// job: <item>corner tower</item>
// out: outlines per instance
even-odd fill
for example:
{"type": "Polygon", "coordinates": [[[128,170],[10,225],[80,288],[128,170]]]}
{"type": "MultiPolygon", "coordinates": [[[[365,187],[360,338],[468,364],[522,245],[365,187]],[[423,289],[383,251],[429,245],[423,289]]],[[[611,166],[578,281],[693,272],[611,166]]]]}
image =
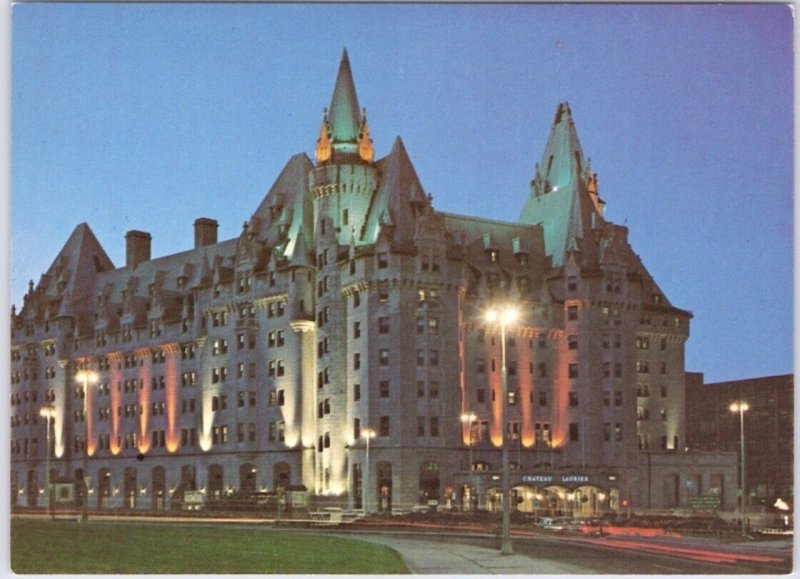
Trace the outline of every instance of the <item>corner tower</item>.
{"type": "Polygon", "coordinates": [[[348,55],[344,49],[329,109],[324,109],[322,125],[316,145],[315,156],[316,166],[309,175],[309,187],[314,203],[315,238],[327,244],[334,240],[337,245],[361,244],[364,227],[371,200],[379,182],[379,173],[374,163],[374,152],[366,117],[366,109],[360,109],[352,76],[348,55]]]}

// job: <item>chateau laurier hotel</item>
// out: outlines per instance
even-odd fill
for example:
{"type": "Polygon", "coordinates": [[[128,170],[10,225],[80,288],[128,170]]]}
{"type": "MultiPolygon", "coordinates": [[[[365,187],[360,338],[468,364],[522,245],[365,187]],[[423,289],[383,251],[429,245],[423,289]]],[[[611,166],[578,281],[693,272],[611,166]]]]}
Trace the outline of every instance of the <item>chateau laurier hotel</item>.
{"type": "Polygon", "coordinates": [[[202,493],[208,503],[248,494],[306,487],[311,507],[335,505],[379,511],[433,502],[459,509],[500,508],[501,445],[506,431],[515,509],[588,513],[610,510],[683,507],[692,496],[715,495],[721,508],[736,508],[736,454],[685,451],[684,350],[692,314],[670,304],[628,243],[626,228],[606,221],[596,177],[582,151],[568,104],[558,104],[549,139],[528,188],[520,183],[520,221],[506,223],[436,211],[399,137],[385,157],[376,160],[365,111],[360,109],[346,52],[317,139],[314,160],[302,153],[292,156],[237,238],[218,241],[216,220],[201,217],[194,222],[194,249],[152,259],[149,232],[128,231],[126,264],[114,266],[86,223],[78,225],[36,287],[32,281],[20,312],[12,311],[11,376],[11,502],[18,507],[46,505],[48,479],[58,487],[52,498],[94,508],[165,509],[180,507],[188,490],[202,493]],[[519,316],[506,330],[507,427],[502,422],[500,326],[486,321],[486,311],[511,302],[519,316]]]}

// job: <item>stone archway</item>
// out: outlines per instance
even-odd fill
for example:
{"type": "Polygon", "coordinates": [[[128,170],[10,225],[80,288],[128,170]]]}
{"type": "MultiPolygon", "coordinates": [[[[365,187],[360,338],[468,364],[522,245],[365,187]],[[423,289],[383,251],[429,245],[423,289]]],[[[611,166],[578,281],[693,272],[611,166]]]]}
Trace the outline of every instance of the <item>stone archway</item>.
{"type": "Polygon", "coordinates": [[[127,467],[124,472],[123,494],[124,498],[124,507],[128,509],[136,509],[137,491],[137,473],[135,467],[127,467]]]}
{"type": "Polygon", "coordinates": [[[33,507],[37,506],[39,493],[38,490],[38,472],[34,469],[29,469],[27,473],[26,491],[27,497],[27,506],[33,507]]]}
{"type": "Polygon", "coordinates": [[[157,466],[152,469],[152,479],[151,508],[155,510],[162,510],[165,508],[166,478],[164,466],[157,466]]]}
{"type": "Polygon", "coordinates": [[[280,488],[287,490],[291,483],[291,466],[286,462],[279,462],[273,466],[273,491],[276,491],[280,488]]]}
{"type": "Polygon", "coordinates": [[[245,495],[249,495],[256,492],[256,480],[257,470],[255,464],[247,462],[248,463],[242,463],[239,468],[239,492],[245,495]]]}
{"type": "Polygon", "coordinates": [[[420,504],[426,504],[432,500],[440,500],[440,489],[441,483],[440,479],[439,464],[434,461],[424,461],[420,463],[419,472],[419,500],[420,504]]]}
{"type": "Polygon", "coordinates": [[[213,464],[208,466],[208,490],[207,497],[209,501],[216,501],[222,499],[224,488],[224,470],[222,466],[218,464],[213,464]]]}
{"type": "Polygon", "coordinates": [[[98,508],[104,509],[109,507],[109,501],[112,491],[111,472],[106,468],[101,468],[98,472],[98,508]]]}

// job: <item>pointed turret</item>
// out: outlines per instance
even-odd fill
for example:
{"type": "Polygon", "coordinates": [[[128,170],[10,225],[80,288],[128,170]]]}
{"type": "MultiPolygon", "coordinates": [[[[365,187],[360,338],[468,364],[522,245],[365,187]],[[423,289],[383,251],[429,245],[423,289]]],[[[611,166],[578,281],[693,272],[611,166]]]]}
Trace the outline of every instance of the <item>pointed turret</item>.
{"type": "Polygon", "coordinates": [[[356,142],[360,126],[359,106],[347,51],[344,49],[330,106],[330,119],[332,127],[332,137],[335,142],[356,142]]]}
{"type": "Polygon", "coordinates": [[[323,119],[319,137],[316,146],[315,157],[318,164],[320,164],[330,160],[331,154],[331,139],[330,125],[327,108],[325,108],[323,112],[323,119]]]}
{"type": "Polygon", "coordinates": [[[602,207],[596,193],[596,180],[583,153],[568,103],[559,103],[545,150],[540,163],[536,167],[534,179],[531,183],[531,193],[521,214],[520,222],[532,224],[541,224],[544,230],[545,250],[552,259],[554,266],[561,266],[565,261],[566,254],[578,246],[578,242],[593,225],[602,221],[602,207]]]}
{"type": "Polygon", "coordinates": [[[316,149],[316,159],[318,165],[333,163],[349,163],[354,161],[362,163],[372,163],[374,154],[366,118],[366,110],[360,109],[346,48],[343,53],[330,105],[324,114],[316,149]]]}
{"type": "Polygon", "coordinates": [[[541,190],[537,193],[544,194],[565,188],[574,187],[583,180],[583,174],[587,164],[576,131],[568,103],[559,103],[542,160],[534,180],[541,183],[541,190]]]}
{"type": "Polygon", "coordinates": [[[358,137],[359,151],[359,156],[365,161],[369,163],[373,162],[374,154],[373,143],[370,134],[367,122],[365,107],[362,112],[360,129],[358,137]]]}

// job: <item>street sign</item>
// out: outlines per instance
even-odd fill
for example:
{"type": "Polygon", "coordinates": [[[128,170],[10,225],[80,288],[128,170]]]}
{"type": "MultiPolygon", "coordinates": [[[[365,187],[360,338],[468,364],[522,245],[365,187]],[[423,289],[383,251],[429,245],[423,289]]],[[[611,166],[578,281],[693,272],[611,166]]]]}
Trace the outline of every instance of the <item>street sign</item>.
{"type": "Polygon", "coordinates": [[[703,495],[699,496],[688,497],[688,501],[689,507],[696,510],[714,510],[719,508],[720,504],[719,496],[715,495],[703,495]]]}

